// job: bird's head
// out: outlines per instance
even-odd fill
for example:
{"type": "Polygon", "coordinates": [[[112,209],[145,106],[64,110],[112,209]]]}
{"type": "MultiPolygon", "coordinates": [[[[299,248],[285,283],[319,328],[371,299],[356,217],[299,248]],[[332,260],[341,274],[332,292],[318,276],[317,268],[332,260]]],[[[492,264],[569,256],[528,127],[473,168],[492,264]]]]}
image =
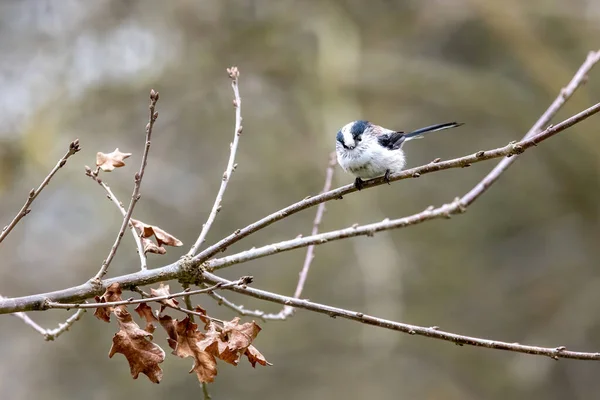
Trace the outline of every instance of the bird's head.
{"type": "Polygon", "coordinates": [[[363,135],[367,132],[368,133],[372,126],[370,122],[363,120],[357,120],[347,124],[339,130],[336,136],[337,146],[340,146],[347,150],[352,150],[358,146],[363,139],[363,135]]]}

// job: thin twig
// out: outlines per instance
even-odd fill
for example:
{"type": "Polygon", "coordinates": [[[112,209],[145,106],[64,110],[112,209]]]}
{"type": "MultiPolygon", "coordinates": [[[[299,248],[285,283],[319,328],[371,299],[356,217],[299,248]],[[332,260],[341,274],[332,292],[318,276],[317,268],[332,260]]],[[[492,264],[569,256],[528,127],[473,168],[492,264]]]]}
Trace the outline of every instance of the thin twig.
{"type": "Polygon", "coordinates": [[[217,214],[221,209],[221,205],[224,193],[226,189],[232,174],[236,168],[235,159],[239,141],[242,132],[241,101],[238,84],[239,72],[236,66],[226,69],[231,79],[231,84],[234,94],[233,104],[235,108],[235,123],[234,138],[230,146],[230,155],[227,166],[223,175],[219,190],[208,218],[203,226],[200,234],[197,240],[188,252],[188,256],[194,256],[204,241],[215,219],[217,214]]]}
{"type": "MultiPolygon", "coordinates": [[[[125,219],[127,212],[120,201],[118,199],[107,184],[101,179],[92,173],[86,171],[86,174],[99,184],[107,193],[107,197],[115,204],[125,219]]],[[[147,259],[144,250],[143,244],[140,236],[137,232],[130,220],[129,223],[129,227],[132,234],[137,247],[137,251],[140,259],[140,270],[147,270],[147,259]]]]}
{"type": "MultiPolygon", "coordinates": [[[[223,324],[222,320],[209,316],[205,313],[200,312],[192,310],[193,306],[191,303],[191,299],[189,295],[183,295],[186,304],[186,308],[181,307],[170,303],[162,303],[163,306],[182,312],[187,314],[192,322],[195,322],[194,317],[198,316],[209,319],[216,322],[223,324]]],[[[149,294],[143,291],[137,287],[130,289],[140,294],[143,298],[141,302],[147,302],[154,301],[153,297],[149,294]]],[[[215,290],[221,287],[221,285],[214,285],[211,287],[206,288],[210,290],[215,290]]],[[[213,293],[209,291],[208,294],[213,293]]]]}
{"type": "MultiPolygon", "coordinates": [[[[188,294],[183,297],[184,303],[186,306],[186,308],[190,310],[194,308],[193,307],[191,300],[191,296],[188,294]]],[[[189,284],[185,283],[181,286],[184,288],[184,291],[190,291],[189,284]]],[[[190,317],[191,322],[195,322],[195,319],[193,314],[191,314],[190,317]]]]}
{"type": "Polygon", "coordinates": [[[206,382],[202,382],[201,385],[203,393],[204,399],[205,400],[211,400],[212,398],[208,390],[208,385],[206,382]]]}
{"type": "MultiPolygon", "coordinates": [[[[218,289],[223,289],[222,285],[218,284],[207,288],[195,290],[186,290],[177,293],[159,296],[137,299],[130,298],[130,299],[111,302],[95,303],[70,303],[72,304],[48,301],[46,303],[46,308],[69,309],[74,309],[99,308],[119,306],[166,300],[181,297],[199,294],[208,293],[218,289]]],[[[252,277],[246,276],[230,283],[233,285],[247,285],[252,281],[252,277]]]]}
{"type": "Polygon", "coordinates": [[[21,219],[31,212],[30,206],[40,193],[48,184],[57,171],[66,164],[69,157],[80,151],[79,140],[77,139],[70,143],[67,153],[59,160],[55,166],[45,178],[37,189],[32,189],[29,193],[28,198],[18,213],[9,224],[0,231],[0,243],[4,240],[21,219]]]}
{"type": "Polygon", "coordinates": [[[63,323],[59,323],[58,328],[52,329],[47,329],[43,328],[29,317],[25,312],[19,312],[11,314],[19,318],[24,321],[24,323],[31,327],[43,336],[46,341],[52,341],[54,340],[63,333],[67,331],[74,323],[80,319],[85,310],[83,309],[78,310],[70,317],[63,323]]]}
{"type": "MultiPolygon", "coordinates": [[[[528,139],[538,134],[543,128],[549,124],[551,120],[569,98],[573,95],[575,91],[587,81],[587,75],[594,65],[600,62],[600,51],[590,51],[586,60],[573,77],[567,86],[561,89],[560,93],[550,106],[531,128],[522,139],[528,139]]],[[[492,171],[472,189],[462,197],[461,202],[467,206],[471,204],[489,188],[500,176],[505,171],[517,160],[516,154],[515,157],[502,159],[492,171]]]]}
{"type": "MultiPolygon", "coordinates": [[[[386,219],[381,222],[358,226],[358,225],[344,229],[324,233],[285,241],[245,251],[226,257],[210,260],[202,264],[203,268],[210,271],[245,262],[270,255],[303,247],[322,244],[335,240],[364,235],[371,236],[376,232],[405,227],[418,224],[430,220],[440,218],[448,218],[452,215],[465,212],[467,207],[478,197],[468,198],[469,193],[462,198],[457,198],[451,203],[443,205],[437,208],[430,207],[419,213],[406,217],[392,220],[386,219]]],[[[468,162],[487,157],[494,158],[501,156],[513,156],[521,153],[528,149],[600,111],[600,102],[593,106],[538,134],[522,141],[509,144],[505,147],[487,152],[479,152],[471,156],[463,157],[461,162],[468,162]]]]}
{"type": "MultiPolygon", "coordinates": [[[[237,305],[218,293],[211,293],[210,296],[216,300],[219,305],[224,305],[229,308],[244,316],[252,316],[260,318],[263,320],[284,320],[291,316],[294,311],[294,307],[284,306],[279,313],[266,313],[261,310],[246,310],[243,305],[237,305]]],[[[301,294],[308,275],[309,270],[314,256],[314,245],[308,246],[302,269],[299,274],[299,279],[294,294],[294,298],[299,298],[301,294]]],[[[335,164],[336,166],[336,153],[332,152],[330,155],[323,189],[321,193],[328,192],[331,188],[335,164]]],[[[311,235],[316,235],[317,233],[325,211],[325,203],[319,204],[313,224],[311,235]]]]}
{"type": "MultiPolygon", "coordinates": [[[[249,287],[229,286],[228,290],[267,301],[297,308],[301,308],[335,317],[339,317],[387,329],[398,331],[412,335],[418,335],[452,342],[458,345],[467,345],[537,355],[547,356],[554,359],[565,358],[584,360],[600,360],[600,353],[579,352],[569,351],[563,346],[549,348],[511,343],[467,336],[442,331],[437,327],[425,327],[396,322],[368,315],[358,312],[330,306],[309,301],[285,296],[249,287]]],[[[221,283],[225,286],[229,281],[210,273],[205,273],[205,279],[214,284],[221,283]]]]}
{"type": "Polygon", "coordinates": [[[99,283],[106,273],[111,262],[115,255],[125,231],[130,222],[131,217],[135,206],[141,197],[140,192],[141,183],[143,178],[147,162],[148,155],[151,143],[151,137],[154,124],[158,117],[158,113],[154,110],[159,97],[159,93],[151,89],[150,95],[149,116],[149,121],[146,127],[146,131],[145,144],[139,171],[134,175],[134,187],[129,206],[125,215],[114,244],[111,248],[107,257],[97,274],[92,279],[93,282],[99,283]]]}
{"type": "Polygon", "coordinates": [[[244,305],[238,305],[232,302],[223,296],[216,292],[212,292],[214,293],[209,293],[209,296],[216,300],[219,305],[223,305],[228,308],[243,316],[250,316],[259,318],[263,320],[271,319],[272,320],[283,320],[286,318],[280,317],[276,317],[275,314],[268,314],[261,310],[249,310],[244,307],[244,305]],[[271,318],[265,318],[271,316],[271,318]]]}
{"type": "MultiPolygon", "coordinates": [[[[308,246],[302,269],[299,274],[299,279],[294,294],[293,298],[300,298],[309,272],[312,261],[314,258],[314,252],[315,244],[308,246]]],[[[327,192],[331,189],[334,170],[336,163],[336,152],[331,153],[326,173],[325,182],[321,193],[327,192]]],[[[325,203],[322,203],[318,206],[311,233],[312,236],[318,234],[320,225],[325,211],[325,203]]],[[[290,306],[284,306],[280,312],[272,315],[270,314],[265,315],[264,318],[269,319],[282,319],[284,320],[293,315],[294,311],[294,308],[290,306]]]]}

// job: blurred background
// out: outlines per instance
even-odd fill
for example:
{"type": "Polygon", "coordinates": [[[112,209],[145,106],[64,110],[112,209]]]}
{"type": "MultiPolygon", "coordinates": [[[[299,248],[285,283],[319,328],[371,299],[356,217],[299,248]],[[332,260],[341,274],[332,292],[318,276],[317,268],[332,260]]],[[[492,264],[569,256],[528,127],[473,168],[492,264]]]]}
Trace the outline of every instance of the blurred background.
{"type": "MultiPolygon", "coordinates": [[[[97,184],[84,175],[84,165],[94,165],[96,152],[118,149],[133,153],[126,167],[102,176],[123,202],[128,202],[143,146],[150,88],[160,91],[159,116],[135,217],[173,233],[186,244],[161,256],[149,255],[149,266],[156,267],[175,261],[192,246],[212,205],[227,159],[235,123],[227,66],[239,65],[244,132],[236,160],[239,164],[207,242],[212,242],[266,215],[321,190],[336,131],[350,120],[365,119],[402,131],[456,119],[466,126],[407,145],[409,167],[497,147],[523,136],[593,49],[600,48],[600,3],[593,0],[551,1],[440,0],[384,1],[101,0],[0,1],[0,226],[10,222],[31,188],[38,185],[76,137],[83,146],[33,204],[33,210],[1,245],[0,294],[18,296],[60,289],[84,282],[96,272],[118,233],[121,215],[97,184]]],[[[304,295],[312,300],[391,319],[485,338],[586,351],[600,351],[600,206],[600,116],[595,116],[526,153],[466,214],[405,229],[318,246],[304,295]]],[[[220,363],[218,378],[209,387],[214,399],[324,399],[334,397],[348,399],[589,399],[600,390],[600,363],[552,359],[468,347],[397,333],[300,310],[288,322],[266,322],[255,344],[274,366],[253,369],[245,361],[237,367],[220,363]]],[[[202,398],[195,375],[187,375],[193,361],[166,354],[162,384],[152,385],[145,376],[132,380],[124,356],[107,357],[116,325],[100,322],[89,313],[66,334],[49,343],[15,317],[0,316],[0,396],[4,399],[59,399],[202,398]]],[[[464,194],[496,164],[491,161],[368,190],[328,204],[322,231],[412,214],[464,194]]],[[[255,276],[255,287],[291,295],[306,251],[296,250],[223,270],[223,277],[255,276]]],[[[277,223],[228,249],[228,254],[311,232],[314,208],[277,223]]],[[[599,101],[600,69],[597,65],[588,82],[557,116],[554,123],[599,101]]],[[[128,233],[108,273],[112,277],[139,269],[134,243],[128,233]]],[[[194,298],[216,318],[232,318],[235,314],[206,297],[194,298]]],[[[42,325],[53,328],[70,314],[56,311],[31,314],[42,325]]],[[[228,294],[228,298],[252,307],[276,312],[280,307],[228,294]]],[[[335,187],[354,180],[336,167],[335,187]]],[[[154,339],[169,352],[165,336],[159,329],[154,339]]]]}

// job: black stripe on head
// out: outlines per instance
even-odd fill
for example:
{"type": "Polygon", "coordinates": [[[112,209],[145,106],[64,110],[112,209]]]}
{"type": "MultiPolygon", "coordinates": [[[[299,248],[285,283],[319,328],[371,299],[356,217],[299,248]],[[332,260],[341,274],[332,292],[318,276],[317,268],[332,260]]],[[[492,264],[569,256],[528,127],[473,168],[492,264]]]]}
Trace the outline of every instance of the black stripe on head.
{"type": "Polygon", "coordinates": [[[341,130],[337,132],[336,139],[336,140],[343,145],[345,145],[343,134],[341,130]]]}
{"type": "Polygon", "coordinates": [[[352,135],[354,139],[361,136],[370,124],[368,121],[363,120],[359,120],[354,122],[351,128],[350,132],[352,135]]]}

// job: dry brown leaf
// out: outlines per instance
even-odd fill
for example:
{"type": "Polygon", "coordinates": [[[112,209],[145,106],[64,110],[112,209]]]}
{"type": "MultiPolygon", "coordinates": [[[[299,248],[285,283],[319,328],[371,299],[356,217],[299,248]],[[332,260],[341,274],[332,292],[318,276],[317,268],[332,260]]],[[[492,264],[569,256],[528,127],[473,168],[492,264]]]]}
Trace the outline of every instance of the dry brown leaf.
{"type": "Polygon", "coordinates": [[[246,350],[244,354],[246,355],[253,368],[255,368],[256,364],[257,363],[263,366],[270,366],[274,364],[269,363],[259,351],[252,345],[250,345],[246,350]]]}
{"type": "Polygon", "coordinates": [[[201,307],[202,306],[197,305],[195,308],[195,311],[202,314],[198,316],[201,321],[205,323],[204,329],[207,330],[209,329],[210,324],[211,320],[208,318],[206,310],[201,307]]]}
{"type": "Polygon", "coordinates": [[[166,254],[166,249],[161,246],[157,246],[151,239],[142,237],[141,239],[143,244],[144,252],[144,254],[149,253],[159,254],[161,255],[166,254]]]}
{"type": "Polygon", "coordinates": [[[183,358],[189,357],[193,357],[195,361],[190,373],[193,371],[196,372],[199,381],[202,383],[214,382],[214,378],[217,374],[216,361],[215,357],[211,354],[202,350],[199,346],[199,342],[204,338],[204,334],[197,330],[198,325],[194,323],[187,317],[181,321],[174,320],[175,332],[177,336],[177,344],[173,354],[183,358]]]}
{"type": "Polygon", "coordinates": [[[145,331],[152,333],[155,331],[155,326],[152,322],[158,322],[158,320],[154,314],[152,308],[145,303],[141,303],[134,309],[139,315],[140,317],[145,319],[146,323],[145,331]]]}
{"type": "Polygon", "coordinates": [[[176,320],[174,320],[168,315],[160,316],[159,321],[162,327],[164,328],[168,335],[168,342],[170,347],[175,350],[177,346],[177,337],[178,337],[176,332],[175,325],[176,320]]]}
{"type": "Polygon", "coordinates": [[[112,171],[116,168],[121,167],[125,165],[124,160],[125,159],[131,156],[131,153],[121,153],[117,147],[114,152],[108,153],[97,152],[96,165],[101,169],[106,172],[112,171]]]}
{"type": "Polygon", "coordinates": [[[239,325],[240,318],[237,317],[230,321],[225,321],[222,328],[218,326],[213,322],[210,322],[205,337],[199,344],[200,348],[214,355],[214,356],[234,365],[238,364],[241,357],[246,351],[261,329],[254,321],[239,325]]]}
{"type": "Polygon", "coordinates": [[[135,228],[140,232],[140,235],[144,244],[144,253],[166,254],[166,249],[163,248],[163,245],[178,247],[184,245],[181,241],[172,235],[157,226],[149,225],[141,221],[132,218],[130,221],[135,228]],[[149,238],[153,236],[155,237],[157,244],[154,244],[149,238]]]}
{"type": "MultiPolygon", "coordinates": [[[[113,283],[106,289],[105,293],[101,296],[95,296],[96,303],[104,303],[108,302],[121,301],[122,299],[121,297],[122,291],[118,283],[113,283]]],[[[110,322],[110,315],[114,308],[115,307],[98,307],[94,313],[95,317],[106,322],[110,322]]]]}
{"type": "Polygon", "coordinates": [[[165,352],[157,345],[151,341],[153,337],[150,333],[142,329],[134,322],[130,313],[124,308],[118,308],[113,311],[121,329],[113,336],[113,344],[109,352],[109,358],[112,358],[114,354],[119,353],[123,354],[129,362],[131,374],[134,379],[138,379],[139,373],[145,374],[153,383],[159,383],[162,377],[162,370],[158,364],[162,363],[165,358],[165,352]]]}
{"type": "MultiPolygon", "coordinates": [[[[158,289],[151,288],[150,290],[152,297],[156,297],[170,295],[170,289],[169,285],[165,285],[164,283],[160,283],[160,285],[158,289]]],[[[161,306],[161,312],[164,310],[165,306],[177,307],[179,303],[175,298],[170,299],[160,300],[161,306]]]]}

